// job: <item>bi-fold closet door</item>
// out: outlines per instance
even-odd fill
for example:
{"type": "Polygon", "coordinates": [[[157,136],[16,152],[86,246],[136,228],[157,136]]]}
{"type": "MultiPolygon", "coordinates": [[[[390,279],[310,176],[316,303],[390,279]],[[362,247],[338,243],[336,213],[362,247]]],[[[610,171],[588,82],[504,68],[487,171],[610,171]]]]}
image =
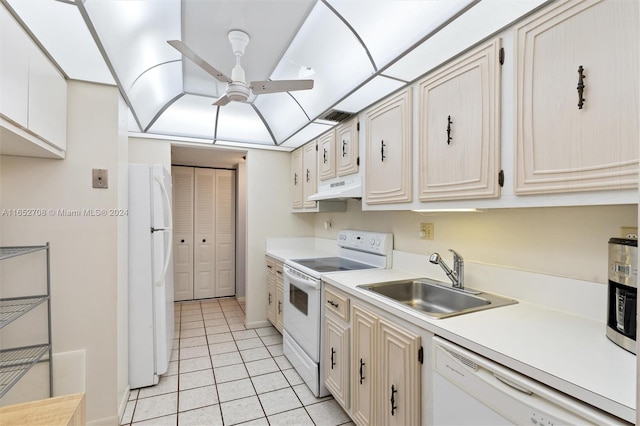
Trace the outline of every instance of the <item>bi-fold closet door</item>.
{"type": "Polygon", "coordinates": [[[235,172],[231,170],[172,166],[173,184],[174,216],[174,281],[176,301],[228,296],[235,295],[235,172]]]}

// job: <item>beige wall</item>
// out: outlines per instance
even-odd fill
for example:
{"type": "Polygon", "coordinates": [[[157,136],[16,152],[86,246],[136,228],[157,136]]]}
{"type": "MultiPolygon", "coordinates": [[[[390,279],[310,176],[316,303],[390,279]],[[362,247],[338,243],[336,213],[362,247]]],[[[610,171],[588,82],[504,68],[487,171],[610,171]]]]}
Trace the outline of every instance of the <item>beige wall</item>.
{"type": "MultiPolygon", "coordinates": [[[[86,356],[87,419],[117,423],[118,395],[124,395],[122,379],[126,374],[126,365],[121,365],[126,347],[126,336],[118,336],[127,329],[118,317],[126,308],[126,283],[123,271],[126,253],[119,253],[127,236],[122,219],[112,216],[60,216],[57,209],[115,209],[126,204],[124,193],[126,151],[121,126],[127,118],[117,88],[70,81],[68,87],[68,127],[67,156],[64,160],[0,156],[0,209],[27,208],[54,210],[43,217],[0,216],[0,245],[15,245],[51,243],[52,330],[54,354],[84,349],[86,356]],[[93,189],[91,178],[93,168],[109,169],[109,189],[93,189]]],[[[69,368],[69,376],[84,376],[82,363],[69,368]]],[[[73,377],[59,376],[54,378],[57,387],[65,388],[64,380],[74,380],[73,377]]],[[[30,333],[33,325],[27,326],[24,333],[30,333]]]]}
{"type": "Polygon", "coordinates": [[[258,150],[250,150],[247,155],[246,168],[247,214],[247,225],[246,292],[246,323],[248,327],[258,326],[262,323],[266,324],[266,307],[267,295],[265,265],[265,239],[269,237],[284,237],[313,236],[314,214],[291,214],[290,154],[285,152],[258,150]]]}
{"type": "Polygon", "coordinates": [[[602,283],[607,283],[607,242],[610,237],[620,235],[620,226],[637,226],[637,205],[496,209],[478,213],[445,213],[433,214],[410,212],[361,212],[360,201],[350,200],[346,213],[317,213],[315,220],[315,237],[336,238],[340,229],[349,228],[390,232],[394,234],[394,245],[397,250],[425,255],[425,263],[432,252],[439,252],[448,263],[451,258],[448,248],[456,250],[468,261],[602,283]],[[419,239],[420,223],[434,223],[434,241],[419,239]],[[324,221],[332,221],[332,228],[328,232],[324,227],[324,221]]]}

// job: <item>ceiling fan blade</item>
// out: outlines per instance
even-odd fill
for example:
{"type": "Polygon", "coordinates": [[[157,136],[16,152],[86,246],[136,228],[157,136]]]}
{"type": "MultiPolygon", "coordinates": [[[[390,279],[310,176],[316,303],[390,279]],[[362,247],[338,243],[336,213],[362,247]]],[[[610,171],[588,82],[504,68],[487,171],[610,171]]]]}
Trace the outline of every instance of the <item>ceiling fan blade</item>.
{"type": "Polygon", "coordinates": [[[272,93],[283,92],[312,89],[314,84],[314,80],[309,79],[305,80],[285,80],[263,81],[253,81],[250,83],[250,87],[253,93],[257,95],[258,94],[272,93]]]}
{"type": "Polygon", "coordinates": [[[170,40],[166,42],[169,44],[208,73],[210,74],[218,80],[222,82],[230,83],[232,80],[223,73],[212,66],[199,56],[185,44],[179,40],[170,40]]]}
{"type": "Polygon", "coordinates": [[[223,106],[228,104],[231,100],[227,95],[227,94],[222,95],[217,101],[212,104],[212,105],[217,106],[223,106]]]}

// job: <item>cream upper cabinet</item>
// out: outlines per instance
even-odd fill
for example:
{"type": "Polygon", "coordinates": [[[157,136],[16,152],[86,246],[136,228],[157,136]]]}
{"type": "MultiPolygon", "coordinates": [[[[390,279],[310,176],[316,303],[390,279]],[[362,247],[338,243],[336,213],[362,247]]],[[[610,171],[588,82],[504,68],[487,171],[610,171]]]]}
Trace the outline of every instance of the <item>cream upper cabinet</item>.
{"type": "Polygon", "coordinates": [[[0,62],[2,66],[0,74],[0,113],[9,119],[26,128],[27,127],[28,107],[29,61],[30,43],[25,33],[4,7],[0,7],[0,62]]]}
{"type": "Polygon", "coordinates": [[[336,155],[335,151],[336,145],[336,139],[334,129],[322,135],[318,140],[318,176],[321,181],[333,178],[336,176],[336,155]]]}
{"type": "Polygon", "coordinates": [[[310,201],[306,198],[316,193],[317,189],[317,141],[314,141],[303,146],[303,168],[302,172],[303,174],[302,179],[303,191],[302,206],[305,208],[312,208],[316,207],[316,201],[310,201]]]}
{"type": "Polygon", "coordinates": [[[303,163],[303,149],[302,147],[293,151],[291,155],[291,174],[292,196],[292,206],[295,210],[303,207],[303,181],[302,177],[303,163]]]}
{"type": "MultiPolygon", "coordinates": [[[[66,150],[67,112],[67,84],[65,79],[34,42],[30,38],[4,7],[0,6],[0,77],[0,115],[8,119],[9,123],[1,123],[14,133],[21,134],[26,143],[38,139],[34,142],[41,147],[51,146],[50,151],[58,155],[66,150]],[[23,129],[28,131],[22,134],[23,129]]],[[[32,148],[17,146],[7,139],[1,148],[0,154],[39,156],[32,148]]],[[[45,157],[49,157],[48,153],[43,153],[45,157]]]]}
{"type": "Polygon", "coordinates": [[[637,187],[639,124],[639,32],[638,23],[639,5],[637,1],[594,0],[576,1],[558,1],[515,28],[516,82],[516,117],[515,129],[516,151],[516,173],[515,190],[517,194],[537,194],[637,187]]]}
{"type": "Polygon", "coordinates": [[[412,198],[412,139],[411,135],[412,111],[411,105],[412,99],[410,87],[381,102],[365,112],[365,130],[366,134],[365,143],[365,200],[367,204],[381,204],[411,202],[412,198]]]}
{"type": "Polygon", "coordinates": [[[356,117],[336,127],[335,134],[336,165],[337,169],[337,175],[341,177],[359,172],[359,148],[358,131],[359,125],[356,117]]]}
{"type": "Polygon", "coordinates": [[[432,73],[419,83],[419,154],[418,197],[422,201],[486,198],[495,198],[500,196],[499,174],[500,170],[500,99],[501,90],[500,39],[493,39],[432,73]]]}

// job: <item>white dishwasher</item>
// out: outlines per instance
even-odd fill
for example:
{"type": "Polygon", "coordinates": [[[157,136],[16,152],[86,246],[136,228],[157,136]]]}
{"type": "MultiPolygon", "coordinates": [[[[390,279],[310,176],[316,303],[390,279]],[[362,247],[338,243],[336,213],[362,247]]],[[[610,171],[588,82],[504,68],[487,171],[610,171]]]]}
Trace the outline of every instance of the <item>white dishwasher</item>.
{"type": "Polygon", "coordinates": [[[582,425],[586,424],[605,425],[628,425],[629,423],[601,411],[496,363],[436,336],[433,340],[433,420],[435,425],[523,425],[528,424],[537,426],[548,425],[582,425]]]}

